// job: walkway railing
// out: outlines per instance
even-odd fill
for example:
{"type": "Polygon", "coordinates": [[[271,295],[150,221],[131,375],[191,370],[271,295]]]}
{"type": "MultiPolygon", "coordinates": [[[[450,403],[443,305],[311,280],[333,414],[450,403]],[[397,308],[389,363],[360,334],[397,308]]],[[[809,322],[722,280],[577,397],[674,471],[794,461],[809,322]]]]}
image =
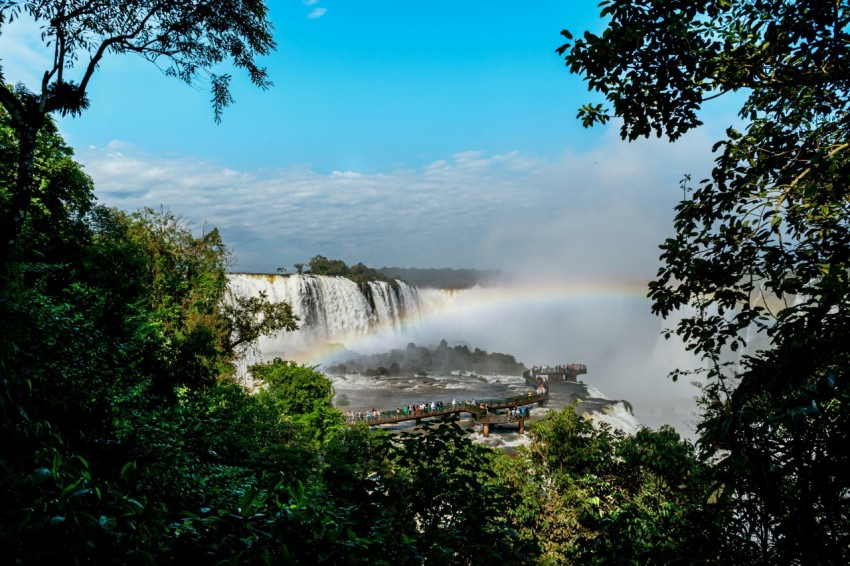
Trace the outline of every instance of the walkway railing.
{"type": "Polygon", "coordinates": [[[465,412],[470,413],[475,421],[484,423],[517,422],[520,418],[509,419],[506,415],[495,415],[489,411],[545,402],[548,398],[548,389],[541,393],[534,393],[530,391],[524,395],[508,397],[466,400],[453,404],[444,404],[441,408],[417,410],[412,413],[404,413],[397,409],[378,412],[378,417],[367,415],[360,419],[356,417],[347,420],[347,424],[355,425],[362,422],[370,426],[389,424],[412,420],[420,420],[426,418],[444,417],[465,412]],[[489,420],[495,417],[505,417],[501,420],[489,420]]]}

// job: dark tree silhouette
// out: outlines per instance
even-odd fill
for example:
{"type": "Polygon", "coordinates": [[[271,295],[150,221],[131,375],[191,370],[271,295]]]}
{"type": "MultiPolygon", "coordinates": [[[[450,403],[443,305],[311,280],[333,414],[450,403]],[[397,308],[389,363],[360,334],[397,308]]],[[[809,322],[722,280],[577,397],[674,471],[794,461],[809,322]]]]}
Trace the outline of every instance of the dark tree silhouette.
{"type": "Polygon", "coordinates": [[[714,465],[729,514],[718,548],[728,553],[723,563],[844,564],[850,562],[850,457],[840,440],[850,435],[850,197],[850,79],[846,63],[850,57],[850,3],[844,1],[789,0],[628,0],[601,2],[601,15],[609,20],[601,35],[563,33],[567,41],[560,49],[570,70],[584,76],[590,89],[605,98],[605,104],[588,103],[578,113],[586,126],[619,117],[621,138],[629,140],[656,135],[674,140],[700,124],[699,112],[707,100],[739,92],[741,126],[731,126],[715,145],[715,164],[710,176],[692,186],[685,179],[686,197],[677,205],[673,236],[660,245],[662,265],[649,289],[654,312],[665,316],[684,308],[675,331],[706,364],[702,422],[698,425],[702,455],[714,465]],[[737,363],[725,363],[747,346],[737,363]],[[754,335],[769,346],[758,350],[754,335]]]}
{"type": "MultiPolygon", "coordinates": [[[[12,89],[0,88],[0,104],[10,116],[10,123],[19,138],[16,179],[6,200],[0,225],[0,266],[7,271],[34,194],[34,167],[37,135],[52,113],[77,115],[88,107],[87,90],[95,72],[105,56],[115,54],[136,54],[156,65],[167,75],[193,85],[203,78],[211,85],[214,119],[219,123],[223,108],[234,102],[228,86],[232,76],[213,72],[217,65],[228,60],[234,67],[245,69],[254,84],[264,89],[271,85],[265,69],[257,65],[256,58],[269,52],[275,47],[264,0],[129,0],[122,2],[91,0],[36,0],[27,2],[0,0],[0,31],[27,15],[41,26],[41,39],[53,52],[52,62],[37,85],[28,86],[18,82],[12,89]]],[[[7,83],[14,79],[6,76],[0,61],[0,82],[7,83]]]]}

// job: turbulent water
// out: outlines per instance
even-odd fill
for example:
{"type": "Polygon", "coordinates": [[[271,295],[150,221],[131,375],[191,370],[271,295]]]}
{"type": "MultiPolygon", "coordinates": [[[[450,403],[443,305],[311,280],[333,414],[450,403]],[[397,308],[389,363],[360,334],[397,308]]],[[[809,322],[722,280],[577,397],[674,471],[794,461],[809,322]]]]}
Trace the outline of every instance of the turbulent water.
{"type": "MultiPolygon", "coordinates": [[[[459,403],[479,399],[519,396],[530,390],[523,377],[517,376],[493,375],[480,375],[468,372],[452,372],[446,375],[412,376],[366,376],[361,374],[329,375],[337,394],[335,401],[340,410],[353,412],[368,411],[374,408],[384,411],[403,407],[409,404],[429,403],[433,401],[442,401],[447,405],[454,401],[459,403]]],[[[550,385],[550,399],[542,406],[529,406],[532,420],[542,417],[548,410],[558,410],[578,400],[577,411],[595,422],[606,423],[613,428],[632,434],[641,426],[625,402],[607,400],[601,392],[581,382],[553,381],[550,385]]],[[[516,424],[495,428],[487,438],[482,435],[481,426],[472,422],[468,418],[460,424],[469,428],[473,435],[473,441],[502,449],[511,449],[529,442],[528,435],[518,433],[516,424]]],[[[405,430],[414,427],[413,420],[393,425],[383,425],[387,430],[405,430]]]]}
{"type": "MultiPolygon", "coordinates": [[[[383,282],[371,282],[363,289],[347,278],[299,274],[283,275],[231,274],[229,278],[232,293],[243,296],[258,296],[264,293],[269,300],[289,302],[300,319],[299,330],[261,339],[256,350],[244,360],[241,372],[251,363],[276,357],[323,366],[335,360],[343,359],[348,351],[385,351],[409,341],[425,339],[417,331],[426,330],[426,335],[436,343],[446,333],[464,339],[464,323],[434,324],[435,320],[445,320],[441,313],[458,312],[468,292],[416,288],[399,281],[396,289],[383,282]]],[[[479,375],[468,372],[454,372],[447,375],[371,377],[359,374],[329,375],[337,394],[336,403],[343,410],[390,409],[414,403],[514,396],[529,389],[521,376],[479,375]]],[[[553,387],[547,408],[560,408],[578,398],[591,399],[581,404],[593,418],[630,431],[637,427],[637,422],[623,402],[607,402],[602,394],[581,384],[565,384],[553,387]]],[[[523,442],[523,438],[508,433],[488,442],[504,443],[523,442]]],[[[543,360],[521,360],[527,363],[567,363],[580,360],[565,359],[543,360]]],[[[501,329],[491,325],[489,334],[498,334],[501,329]]]]}
{"type": "Polygon", "coordinates": [[[435,401],[471,401],[475,399],[516,396],[524,393],[529,389],[522,376],[482,375],[457,371],[444,375],[412,376],[368,376],[361,374],[329,375],[337,394],[337,405],[346,410],[391,409],[407,405],[435,401]]]}
{"type": "Polygon", "coordinates": [[[415,324],[439,297],[438,293],[423,293],[399,280],[396,290],[385,282],[368,282],[364,290],[348,278],[298,274],[285,275],[231,274],[229,280],[232,293],[241,296],[258,296],[263,292],[272,302],[285,301],[291,304],[294,312],[300,319],[298,331],[283,332],[273,337],[261,339],[258,346],[262,359],[281,357],[307,363],[320,363],[326,359],[334,346],[347,345],[380,333],[393,332],[400,333],[404,324],[415,324]]]}

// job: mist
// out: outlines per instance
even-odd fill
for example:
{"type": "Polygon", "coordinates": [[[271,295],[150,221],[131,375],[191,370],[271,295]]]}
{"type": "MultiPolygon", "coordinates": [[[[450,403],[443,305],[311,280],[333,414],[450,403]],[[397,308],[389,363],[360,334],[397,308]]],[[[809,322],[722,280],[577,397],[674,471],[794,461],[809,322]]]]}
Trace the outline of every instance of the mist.
{"type": "Polygon", "coordinates": [[[643,425],[655,428],[663,424],[673,425],[683,436],[693,439],[698,389],[686,381],[673,382],[667,375],[674,369],[694,369],[697,362],[676,337],[666,340],[661,334],[663,328],[675,325],[675,320],[664,321],[650,313],[650,302],[645,296],[645,283],[613,280],[534,280],[515,281],[496,288],[476,288],[455,292],[421,289],[423,299],[429,303],[424,319],[411,321],[401,329],[388,330],[345,344],[347,349],[362,354],[376,353],[404,347],[409,341],[421,346],[434,346],[444,339],[451,345],[465,344],[472,348],[512,355],[525,366],[585,363],[589,373],[580,378],[612,400],[627,400],[633,407],[635,416],[643,425]]]}

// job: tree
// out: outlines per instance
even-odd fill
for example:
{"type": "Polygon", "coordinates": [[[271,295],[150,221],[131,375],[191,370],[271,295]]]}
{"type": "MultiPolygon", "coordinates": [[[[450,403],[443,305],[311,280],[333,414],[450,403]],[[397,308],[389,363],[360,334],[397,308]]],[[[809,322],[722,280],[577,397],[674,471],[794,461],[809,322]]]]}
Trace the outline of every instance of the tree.
{"type": "Polygon", "coordinates": [[[290,421],[301,427],[306,436],[322,440],[334,425],[341,424],[342,420],[341,414],[333,405],[334,390],[330,381],[313,367],[305,366],[275,358],[269,362],[252,365],[249,370],[253,378],[263,386],[257,395],[261,402],[272,409],[282,421],[290,421]]]}
{"type": "MultiPolygon", "coordinates": [[[[27,241],[26,253],[21,254],[20,259],[27,263],[63,262],[86,242],[87,236],[86,218],[95,206],[92,181],[73,157],[74,153],[58,133],[55,123],[48,118],[38,135],[33,170],[36,182],[32,197],[30,221],[21,237],[27,241]]],[[[0,218],[9,218],[16,177],[16,163],[19,144],[8,113],[0,106],[0,218]]]]}
{"type": "Polygon", "coordinates": [[[343,260],[339,260],[329,259],[321,255],[316,255],[307,263],[311,273],[317,275],[340,276],[348,276],[349,272],[349,268],[343,260]]]}
{"type": "Polygon", "coordinates": [[[375,520],[375,530],[383,535],[382,551],[388,561],[399,563],[494,564],[519,564],[533,562],[536,552],[535,545],[522,545],[508,523],[507,511],[515,501],[513,492],[495,477],[490,459],[493,454],[490,449],[474,444],[456,423],[443,423],[399,434],[392,443],[387,457],[388,468],[382,476],[377,477],[376,498],[380,499],[380,517],[375,520]]]}
{"type": "Polygon", "coordinates": [[[298,330],[297,322],[301,319],[293,312],[291,304],[284,302],[273,303],[269,301],[265,292],[260,292],[259,296],[236,296],[228,288],[228,296],[220,308],[225,327],[224,351],[230,359],[236,359],[248,349],[253,346],[260,337],[272,335],[282,330],[289,331],[298,330]]]}
{"type": "Polygon", "coordinates": [[[145,281],[147,293],[146,298],[160,332],[172,353],[166,357],[168,370],[161,372],[161,377],[172,374],[176,378],[164,380],[163,386],[170,387],[194,374],[191,382],[195,385],[208,384],[226,372],[222,366],[234,362],[263,336],[297,329],[298,319],[287,302],[271,303],[265,294],[256,297],[238,296],[231,292],[227,279],[227,268],[231,258],[216,228],[204,229],[200,235],[193,234],[189,221],[167,210],[146,208],[129,215],[114,211],[118,221],[126,225],[128,236],[143,252],[145,273],[139,276],[145,281]]]}
{"type": "Polygon", "coordinates": [[[708,381],[703,394],[704,417],[699,427],[702,456],[718,458],[716,469],[726,493],[734,493],[723,545],[746,563],[846,563],[850,558],[850,456],[836,443],[850,434],[850,213],[848,180],[850,162],[850,82],[845,63],[850,55],[850,5],[845,1],[633,0],[601,3],[608,27],[600,36],[587,32],[577,39],[565,30],[566,43],[559,49],[571,71],[585,76],[590,90],[601,93],[613,109],[590,103],[578,112],[586,126],[621,118],[621,138],[632,140],[653,134],[674,140],[701,123],[697,114],[706,101],[736,91],[746,96],[739,113],[745,125],[741,130],[731,127],[715,145],[716,160],[710,178],[699,182],[676,208],[675,235],[661,244],[663,264],[650,288],[654,312],[665,316],[688,306],[675,330],[706,363],[708,381]],[[761,350],[753,348],[752,335],[763,336],[769,345],[761,350]],[[733,353],[751,345],[732,365],[733,353]]]}
{"type": "Polygon", "coordinates": [[[576,413],[572,406],[558,412],[553,411],[530,427],[531,444],[520,449],[515,457],[500,459],[496,469],[506,483],[519,491],[517,502],[508,509],[511,523],[523,539],[535,541],[542,549],[541,564],[608,564],[612,563],[655,564],[714,562],[717,555],[715,542],[717,525],[715,509],[705,504],[712,486],[706,479],[706,467],[696,459],[693,445],[681,439],[672,428],[664,427],[657,431],[642,429],[630,436],[611,431],[606,425],[598,426],[576,413]]]}
{"type": "MultiPolygon", "coordinates": [[[[190,2],[178,0],[135,0],[124,2],[104,2],[99,0],[33,1],[6,0],[0,3],[0,30],[26,14],[42,27],[41,41],[54,52],[50,67],[44,70],[40,84],[32,89],[19,82],[12,90],[0,87],[0,105],[9,113],[10,123],[18,138],[17,167],[10,202],[10,214],[0,222],[0,268],[7,270],[36,191],[34,166],[37,136],[51,113],[78,115],[88,106],[87,91],[95,71],[107,54],[136,54],[156,65],[167,75],[191,84],[205,77],[211,85],[215,121],[220,121],[223,109],[234,101],[229,90],[230,75],[212,72],[216,66],[228,59],[233,66],[247,71],[252,82],[261,88],[271,86],[266,71],[254,60],[275,48],[264,0],[201,0],[190,2]]],[[[0,66],[0,84],[9,81],[0,66]]]]}

